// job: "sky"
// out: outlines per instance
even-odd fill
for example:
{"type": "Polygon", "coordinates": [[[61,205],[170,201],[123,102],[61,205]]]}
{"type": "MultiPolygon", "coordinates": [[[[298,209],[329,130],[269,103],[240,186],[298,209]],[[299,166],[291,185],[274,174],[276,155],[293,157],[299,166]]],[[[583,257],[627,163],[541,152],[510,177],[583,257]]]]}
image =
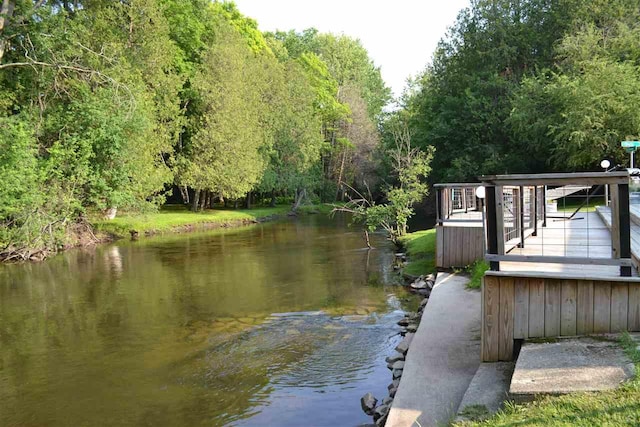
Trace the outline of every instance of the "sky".
{"type": "Polygon", "coordinates": [[[414,76],[421,72],[430,61],[439,40],[445,35],[447,28],[453,24],[460,10],[469,6],[469,0],[397,0],[391,1],[371,0],[234,0],[241,13],[256,20],[261,31],[288,30],[292,29],[299,31],[315,26],[320,32],[328,32],[347,35],[360,40],[369,53],[375,64],[381,67],[382,77],[396,96],[400,96],[408,77],[414,76]]]}

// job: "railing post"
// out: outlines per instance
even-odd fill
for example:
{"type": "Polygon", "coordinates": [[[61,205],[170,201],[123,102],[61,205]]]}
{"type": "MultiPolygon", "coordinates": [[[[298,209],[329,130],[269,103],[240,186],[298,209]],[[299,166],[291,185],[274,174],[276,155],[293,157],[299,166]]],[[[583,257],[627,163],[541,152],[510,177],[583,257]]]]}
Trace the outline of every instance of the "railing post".
{"type": "Polygon", "coordinates": [[[467,204],[467,199],[466,188],[464,187],[461,188],[462,197],[462,201],[465,213],[468,213],[467,204]]]}
{"type": "MultiPolygon", "coordinates": [[[[618,198],[617,202],[618,206],[619,222],[618,220],[619,230],[619,258],[624,259],[631,259],[630,228],[629,197],[629,184],[618,184],[618,189],[617,193],[618,198]]],[[[629,277],[631,276],[631,266],[620,266],[620,276],[629,277]]]]}
{"type": "Polygon", "coordinates": [[[442,225],[442,219],[441,210],[443,206],[442,201],[442,190],[437,188],[436,193],[436,224],[438,225],[442,225]]]}
{"type": "Polygon", "coordinates": [[[524,244],[525,239],[524,218],[524,187],[519,185],[518,194],[518,208],[517,212],[519,225],[520,242],[519,247],[524,249],[525,243],[524,244]]]}
{"type": "MultiPolygon", "coordinates": [[[[498,255],[498,238],[497,215],[497,190],[496,186],[486,186],[486,203],[485,207],[486,211],[487,243],[487,253],[489,254],[498,255]]],[[[490,261],[490,269],[493,271],[499,271],[500,269],[499,261],[490,261]]]]}
{"type": "Polygon", "coordinates": [[[533,223],[533,231],[532,236],[537,236],[537,232],[538,204],[538,187],[534,185],[533,190],[533,213],[532,217],[533,223]]]}
{"type": "Polygon", "coordinates": [[[543,209],[543,222],[542,226],[545,227],[547,226],[547,187],[545,184],[543,187],[543,195],[542,199],[543,209]]]}

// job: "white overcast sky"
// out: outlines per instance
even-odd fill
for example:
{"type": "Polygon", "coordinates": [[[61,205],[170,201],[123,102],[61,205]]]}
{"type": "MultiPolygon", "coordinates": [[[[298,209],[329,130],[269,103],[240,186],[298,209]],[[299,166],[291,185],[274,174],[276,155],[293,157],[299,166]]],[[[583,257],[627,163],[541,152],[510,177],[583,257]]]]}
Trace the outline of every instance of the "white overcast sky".
{"type": "Polygon", "coordinates": [[[361,40],[376,65],[380,66],[383,78],[392,89],[395,96],[400,95],[408,77],[417,75],[430,61],[439,40],[445,35],[447,28],[453,24],[460,10],[469,6],[469,0],[397,0],[391,1],[369,0],[234,0],[240,11],[245,15],[257,20],[260,30],[267,31],[292,29],[299,31],[315,26],[319,31],[347,35],[361,40]]]}

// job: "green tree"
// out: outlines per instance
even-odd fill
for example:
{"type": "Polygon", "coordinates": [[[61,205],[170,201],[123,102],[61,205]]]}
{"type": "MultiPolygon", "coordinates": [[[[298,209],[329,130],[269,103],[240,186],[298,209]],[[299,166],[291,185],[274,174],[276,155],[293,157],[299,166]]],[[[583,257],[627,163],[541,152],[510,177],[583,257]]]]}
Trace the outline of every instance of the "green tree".
{"type": "MultiPolygon", "coordinates": [[[[204,58],[203,66],[193,79],[193,88],[197,91],[203,114],[198,120],[189,154],[180,159],[187,164],[180,179],[182,183],[195,189],[197,194],[202,190],[208,190],[223,198],[239,198],[251,190],[260,180],[266,166],[265,158],[262,151],[265,146],[265,133],[260,124],[261,110],[262,106],[259,88],[256,87],[254,78],[258,70],[256,58],[242,37],[229,25],[220,22],[216,36],[216,43],[210,47],[204,58]]],[[[197,196],[193,201],[196,208],[198,201],[197,196]]]]}

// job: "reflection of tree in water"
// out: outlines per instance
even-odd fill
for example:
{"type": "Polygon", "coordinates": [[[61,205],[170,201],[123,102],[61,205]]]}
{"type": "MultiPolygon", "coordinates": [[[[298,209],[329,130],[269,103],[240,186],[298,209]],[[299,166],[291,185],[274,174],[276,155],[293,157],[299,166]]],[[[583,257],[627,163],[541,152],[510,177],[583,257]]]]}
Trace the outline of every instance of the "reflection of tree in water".
{"type": "Polygon", "coordinates": [[[207,235],[175,236],[65,253],[40,264],[8,266],[0,271],[0,425],[24,424],[27,413],[32,424],[45,425],[91,424],[98,425],[194,425],[206,422],[216,425],[260,411],[273,400],[273,392],[298,387],[326,390],[364,374],[378,346],[388,334],[379,321],[370,325],[365,320],[370,313],[387,313],[385,267],[388,250],[362,251],[361,235],[313,218],[301,221],[258,226],[242,232],[207,235]],[[267,324],[260,324],[269,313],[324,309],[329,315],[362,314],[366,316],[352,322],[323,315],[274,318],[267,324]]]}

